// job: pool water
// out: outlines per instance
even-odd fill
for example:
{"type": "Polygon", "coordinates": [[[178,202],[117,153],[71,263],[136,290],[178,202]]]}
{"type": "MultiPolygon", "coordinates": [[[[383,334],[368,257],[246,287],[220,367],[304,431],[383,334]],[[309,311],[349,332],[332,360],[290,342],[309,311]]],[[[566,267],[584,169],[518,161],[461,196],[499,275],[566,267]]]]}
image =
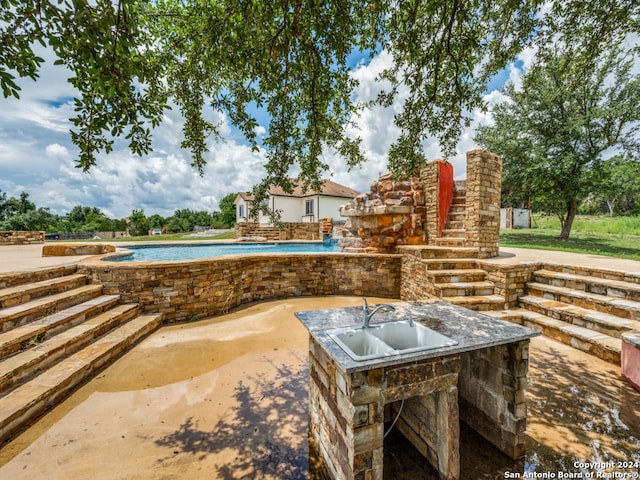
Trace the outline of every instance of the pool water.
{"type": "Polygon", "coordinates": [[[299,243],[254,243],[175,245],[161,245],[127,246],[126,248],[132,251],[132,254],[106,259],[110,261],[156,261],[189,260],[207,258],[230,254],[241,255],[259,253],[330,253],[341,252],[342,248],[338,246],[336,242],[299,243]]]}

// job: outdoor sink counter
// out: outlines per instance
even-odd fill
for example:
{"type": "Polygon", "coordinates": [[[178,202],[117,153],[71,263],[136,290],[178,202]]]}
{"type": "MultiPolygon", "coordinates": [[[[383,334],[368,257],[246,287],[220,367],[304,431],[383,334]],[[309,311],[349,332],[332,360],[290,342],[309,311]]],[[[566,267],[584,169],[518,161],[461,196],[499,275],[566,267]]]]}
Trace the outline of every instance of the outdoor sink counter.
{"type": "Polygon", "coordinates": [[[310,427],[317,449],[328,471],[336,479],[383,478],[383,453],[385,422],[396,421],[395,425],[435,467],[443,479],[459,479],[459,419],[463,420],[511,458],[520,458],[525,452],[526,403],[525,396],[529,340],[540,332],[441,301],[394,302],[395,311],[379,311],[369,325],[411,319],[457,341],[456,345],[359,361],[353,360],[328,334],[333,329],[362,325],[362,307],[296,312],[297,316],[310,333],[310,427]]]}

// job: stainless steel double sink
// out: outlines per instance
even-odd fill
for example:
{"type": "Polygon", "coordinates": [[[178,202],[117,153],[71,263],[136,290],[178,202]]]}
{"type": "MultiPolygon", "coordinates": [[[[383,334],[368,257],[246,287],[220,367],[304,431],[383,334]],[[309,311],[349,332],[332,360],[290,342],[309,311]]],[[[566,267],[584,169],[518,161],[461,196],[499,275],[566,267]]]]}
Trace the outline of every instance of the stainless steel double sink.
{"type": "Polygon", "coordinates": [[[331,330],[326,333],[354,360],[361,361],[427,350],[456,345],[458,342],[423,325],[410,320],[397,321],[372,325],[366,328],[360,327],[348,327],[331,330]]]}

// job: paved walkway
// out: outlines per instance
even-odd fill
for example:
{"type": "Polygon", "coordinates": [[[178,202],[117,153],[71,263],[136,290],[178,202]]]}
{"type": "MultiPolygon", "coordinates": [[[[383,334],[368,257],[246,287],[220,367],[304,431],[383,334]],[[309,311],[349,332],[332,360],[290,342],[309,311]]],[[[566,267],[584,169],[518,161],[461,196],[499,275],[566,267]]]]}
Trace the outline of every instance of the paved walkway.
{"type": "MultiPolygon", "coordinates": [[[[596,255],[580,254],[556,251],[501,247],[499,256],[488,261],[495,263],[513,264],[531,262],[548,262],[569,265],[577,265],[640,273],[640,261],[621,259],[596,255]]],[[[58,257],[42,257],[42,244],[36,245],[23,245],[19,246],[7,245],[0,246],[0,272],[20,271],[67,264],[78,262],[91,256],[85,255],[58,257]]]]}
{"type": "Polygon", "coordinates": [[[42,257],[42,250],[43,244],[36,244],[32,245],[0,245],[0,273],[6,272],[21,271],[75,263],[90,256],[85,255],[58,257],[42,257]]]}

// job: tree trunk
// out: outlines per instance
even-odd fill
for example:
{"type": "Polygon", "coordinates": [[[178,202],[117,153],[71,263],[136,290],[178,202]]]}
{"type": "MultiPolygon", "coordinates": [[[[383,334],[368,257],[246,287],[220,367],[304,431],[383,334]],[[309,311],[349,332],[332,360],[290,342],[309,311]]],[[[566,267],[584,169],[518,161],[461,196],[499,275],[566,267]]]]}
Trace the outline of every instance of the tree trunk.
{"type": "Polygon", "coordinates": [[[562,226],[561,233],[559,238],[562,240],[568,240],[571,230],[573,221],[577,213],[577,203],[576,199],[572,199],[567,201],[567,214],[565,222],[562,226]]]}
{"type": "Polygon", "coordinates": [[[607,200],[606,202],[608,206],[609,210],[610,217],[614,217],[615,200],[607,200]]]}

